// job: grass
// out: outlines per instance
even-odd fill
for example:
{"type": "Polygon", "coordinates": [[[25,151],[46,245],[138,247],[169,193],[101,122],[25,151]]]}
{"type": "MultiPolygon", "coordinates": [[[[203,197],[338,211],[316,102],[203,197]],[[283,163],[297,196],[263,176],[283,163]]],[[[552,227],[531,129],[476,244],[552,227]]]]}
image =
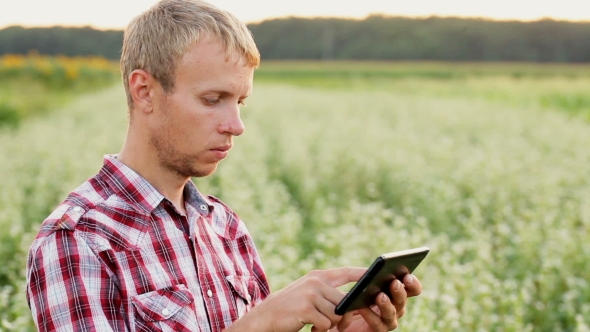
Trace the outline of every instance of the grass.
{"type": "Polygon", "coordinates": [[[256,74],[257,80],[268,81],[283,81],[308,86],[316,86],[320,85],[337,86],[358,83],[370,83],[374,79],[382,79],[397,80],[409,78],[447,80],[473,78],[477,79],[493,77],[508,77],[516,79],[529,78],[537,79],[544,78],[590,78],[590,65],[518,63],[462,63],[437,62],[385,61],[331,61],[327,62],[317,61],[264,61],[256,74]]]}
{"type": "Polygon", "coordinates": [[[261,83],[293,85],[303,87],[333,90],[347,90],[382,91],[419,97],[437,97],[451,99],[485,100],[502,105],[521,107],[537,107],[542,109],[563,111],[570,116],[582,117],[590,121],[590,100],[587,96],[590,86],[590,65],[584,64],[485,63],[400,62],[358,62],[336,61],[330,62],[306,61],[264,62],[256,74],[256,80],[261,83]]]}

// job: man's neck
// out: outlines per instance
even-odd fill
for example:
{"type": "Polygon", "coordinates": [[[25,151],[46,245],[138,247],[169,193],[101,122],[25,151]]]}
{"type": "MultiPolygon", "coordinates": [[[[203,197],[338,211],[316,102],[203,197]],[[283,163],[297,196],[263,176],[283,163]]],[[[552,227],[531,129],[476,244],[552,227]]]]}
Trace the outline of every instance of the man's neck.
{"type": "Polygon", "coordinates": [[[122,149],[118,155],[117,159],[137,173],[152,185],[160,193],[174,204],[177,209],[186,215],[186,211],[184,203],[184,187],[191,178],[184,178],[162,166],[157,157],[156,153],[141,144],[133,144],[129,137],[124,144],[122,149]]]}

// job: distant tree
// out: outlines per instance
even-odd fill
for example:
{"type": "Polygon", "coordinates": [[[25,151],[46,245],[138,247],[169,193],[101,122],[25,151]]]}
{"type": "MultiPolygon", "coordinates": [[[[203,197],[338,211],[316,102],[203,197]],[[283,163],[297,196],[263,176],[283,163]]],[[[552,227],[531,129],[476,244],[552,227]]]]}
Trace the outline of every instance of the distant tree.
{"type": "MultiPolygon", "coordinates": [[[[269,20],[249,25],[264,59],[363,59],[386,60],[493,61],[578,62],[590,62],[590,23],[544,20],[529,22],[433,17],[417,19],[377,15],[372,15],[362,20],[327,18],[301,18],[293,17],[269,20]]],[[[26,53],[33,49],[42,54],[85,55],[99,55],[112,59],[119,59],[124,32],[115,30],[101,31],[89,27],[77,28],[54,27],[50,28],[26,28],[16,26],[0,30],[0,54],[13,53],[26,53]]]]}
{"type": "Polygon", "coordinates": [[[319,59],[323,58],[348,59],[417,60],[474,61],[526,61],[549,62],[590,62],[590,23],[544,20],[529,22],[433,17],[416,19],[378,15],[372,15],[362,20],[323,18],[291,18],[269,20],[249,25],[264,58],[269,59],[319,59]]]}
{"type": "Polygon", "coordinates": [[[120,56],[120,51],[122,43],[123,32],[115,30],[96,30],[90,27],[72,28],[59,27],[43,28],[25,28],[16,26],[0,30],[0,54],[12,53],[19,54],[27,53],[32,50],[35,50],[42,54],[54,55],[59,54],[70,56],[85,55],[97,55],[112,59],[118,59],[120,56]]]}

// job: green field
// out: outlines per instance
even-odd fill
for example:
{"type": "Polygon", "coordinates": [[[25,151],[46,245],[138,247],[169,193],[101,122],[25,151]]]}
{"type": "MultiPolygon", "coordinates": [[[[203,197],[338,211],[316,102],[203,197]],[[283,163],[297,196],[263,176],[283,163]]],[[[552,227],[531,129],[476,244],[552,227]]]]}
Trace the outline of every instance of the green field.
{"type": "MultiPolygon", "coordinates": [[[[241,216],[253,234],[274,290],[281,288],[312,269],[352,265],[365,266],[383,252],[428,245],[432,251],[415,273],[424,284],[424,294],[408,302],[407,314],[401,319],[399,331],[590,331],[590,145],[590,97],[590,66],[496,64],[376,63],[263,63],[258,73],[253,94],[242,111],[247,133],[237,139],[232,153],[213,177],[194,180],[203,192],[219,196],[241,216]]],[[[127,122],[125,100],[121,85],[80,97],[62,109],[24,121],[18,129],[0,129],[0,261],[4,263],[0,271],[0,330],[33,331],[24,293],[24,270],[26,252],[42,220],[66,194],[100,169],[103,154],[117,152],[122,145],[127,122]]]]}
{"type": "Polygon", "coordinates": [[[6,55],[0,56],[0,127],[16,127],[27,118],[42,115],[64,105],[74,97],[86,92],[95,90],[101,87],[112,85],[119,77],[118,64],[100,57],[69,57],[61,56],[53,57],[40,55],[32,51],[29,55],[6,55]]]}

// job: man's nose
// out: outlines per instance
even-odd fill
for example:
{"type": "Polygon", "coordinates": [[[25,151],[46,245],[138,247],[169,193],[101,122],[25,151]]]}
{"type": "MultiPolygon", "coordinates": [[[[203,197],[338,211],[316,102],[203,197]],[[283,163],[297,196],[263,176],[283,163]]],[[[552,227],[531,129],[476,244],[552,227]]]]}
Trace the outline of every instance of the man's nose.
{"type": "Polygon", "coordinates": [[[236,105],[233,109],[228,112],[228,116],[224,120],[219,127],[220,133],[228,133],[234,136],[240,136],[245,130],[245,126],[240,116],[240,108],[236,105]]]}

